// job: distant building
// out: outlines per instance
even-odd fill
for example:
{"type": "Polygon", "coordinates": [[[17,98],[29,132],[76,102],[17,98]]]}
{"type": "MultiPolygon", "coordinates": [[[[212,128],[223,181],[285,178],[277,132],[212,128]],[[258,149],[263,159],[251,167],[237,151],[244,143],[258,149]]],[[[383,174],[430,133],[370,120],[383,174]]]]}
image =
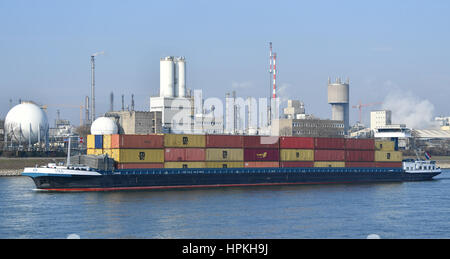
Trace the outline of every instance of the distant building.
{"type": "Polygon", "coordinates": [[[297,117],[297,115],[304,114],[305,114],[305,110],[304,103],[299,101],[300,100],[288,100],[288,105],[285,109],[284,107],[284,115],[289,119],[296,119],[297,117]]]}
{"type": "MultiPolygon", "coordinates": [[[[280,136],[290,136],[313,137],[345,137],[345,128],[344,121],[329,120],[325,120],[313,118],[307,118],[305,119],[282,119],[278,120],[279,126],[278,132],[280,136]]],[[[277,134],[274,131],[273,134],[277,134]]],[[[277,121],[274,122],[277,123],[277,121]]]]}
{"type": "Polygon", "coordinates": [[[373,130],[384,127],[387,125],[391,125],[392,123],[392,118],[391,120],[392,114],[393,113],[389,110],[381,110],[377,111],[372,111],[370,117],[370,128],[373,130]]]}
{"type": "Polygon", "coordinates": [[[107,117],[113,117],[118,125],[119,130],[119,134],[150,134],[161,133],[163,132],[162,125],[162,117],[161,112],[132,111],[114,111],[112,112],[108,112],[104,115],[107,117]]]}

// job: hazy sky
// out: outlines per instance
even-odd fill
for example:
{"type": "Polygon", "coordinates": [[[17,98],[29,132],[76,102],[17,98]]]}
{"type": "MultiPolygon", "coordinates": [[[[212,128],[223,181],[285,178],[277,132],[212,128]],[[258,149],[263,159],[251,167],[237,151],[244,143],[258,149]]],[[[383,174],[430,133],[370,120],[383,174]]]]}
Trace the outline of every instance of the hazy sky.
{"type": "MultiPolygon", "coordinates": [[[[103,113],[109,108],[109,92],[114,91],[116,108],[120,107],[120,96],[125,93],[125,100],[129,105],[131,93],[135,94],[136,110],[149,110],[149,96],[159,93],[159,58],[170,55],[185,56],[187,61],[187,88],[203,90],[203,95],[223,98],[226,92],[237,90],[240,96],[268,96],[268,42],[272,41],[278,56],[278,84],[281,96],[304,101],[307,112],[325,118],[331,118],[331,107],[327,103],[327,77],[350,78],[351,104],[381,102],[393,91],[407,92],[409,97],[418,101],[425,99],[429,101],[433,115],[450,115],[448,98],[450,83],[450,1],[379,0],[373,1],[350,0],[282,1],[176,1],[44,1],[0,0],[0,118],[5,118],[11,98],[15,104],[21,99],[49,105],[48,114],[52,126],[58,108],[63,118],[68,118],[75,124],[79,124],[79,106],[90,93],[90,54],[103,50],[106,54],[96,59],[97,113],[103,113]]],[[[357,109],[351,109],[351,123],[358,119],[357,109]]],[[[368,111],[363,121],[368,123],[368,111]]]]}

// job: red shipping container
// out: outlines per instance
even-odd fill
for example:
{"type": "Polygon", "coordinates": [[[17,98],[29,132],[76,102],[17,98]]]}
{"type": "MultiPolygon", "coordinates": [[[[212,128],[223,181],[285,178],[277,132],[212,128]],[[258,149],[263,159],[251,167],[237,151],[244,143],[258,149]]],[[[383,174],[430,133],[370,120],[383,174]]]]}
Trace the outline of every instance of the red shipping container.
{"type": "Polygon", "coordinates": [[[118,168],[116,169],[142,169],[159,168],[164,168],[164,163],[118,163],[116,167],[118,168]]]}
{"type": "Polygon", "coordinates": [[[395,168],[399,168],[403,167],[403,166],[402,162],[376,162],[375,165],[377,167],[383,168],[390,167],[395,168]]]}
{"type": "Polygon", "coordinates": [[[287,161],[289,162],[280,162],[280,167],[286,168],[301,167],[314,167],[314,162],[300,161],[291,162],[287,161]]]}
{"type": "Polygon", "coordinates": [[[205,161],[206,157],[206,154],[205,149],[199,148],[165,148],[164,153],[164,158],[166,162],[187,161],[205,161]]]}
{"type": "Polygon", "coordinates": [[[280,137],[280,148],[285,149],[314,149],[314,138],[310,137],[280,137]]]}
{"type": "Polygon", "coordinates": [[[373,139],[346,139],[345,142],[345,146],[347,150],[375,150],[375,140],[373,139]]]}
{"type": "Polygon", "coordinates": [[[244,167],[247,168],[272,168],[279,167],[279,162],[244,162],[244,167]]]}
{"type": "Polygon", "coordinates": [[[345,163],[346,167],[351,167],[353,168],[358,167],[362,167],[371,168],[375,167],[375,162],[347,162],[345,163]]]}
{"type": "Polygon", "coordinates": [[[227,135],[206,135],[206,147],[217,148],[242,148],[243,146],[243,136],[227,135]]]}
{"type": "Polygon", "coordinates": [[[140,148],[144,149],[155,148],[164,148],[164,139],[163,135],[129,135],[119,134],[115,134],[111,136],[111,148],[117,149],[118,148],[140,148]]]}
{"type": "Polygon", "coordinates": [[[314,141],[315,143],[314,148],[317,149],[345,149],[345,139],[343,138],[315,138],[314,141]]]}
{"type": "Polygon", "coordinates": [[[375,159],[375,151],[363,150],[347,150],[346,152],[346,156],[345,161],[354,162],[373,162],[375,159]]]}
{"type": "Polygon", "coordinates": [[[244,149],[244,161],[279,161],[279,149],[255,148],[251,148],[253,149],[244,149]]]}
{"type": "Polygon", "coordinates": [[[314,155],[314,160],[317,161],[345,161],[345,151],[343,150],[315,150],[314,155]]]}
{"type": "Polygon", "coordinates": [[[269,136],[243,136],[244,148],[279,148],[279,137],[269,136]]]}

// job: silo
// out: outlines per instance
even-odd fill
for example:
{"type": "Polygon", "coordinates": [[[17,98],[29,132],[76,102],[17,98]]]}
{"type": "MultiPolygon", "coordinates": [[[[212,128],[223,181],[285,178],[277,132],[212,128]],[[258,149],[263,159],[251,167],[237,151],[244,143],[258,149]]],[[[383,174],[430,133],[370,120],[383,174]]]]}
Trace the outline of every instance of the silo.
{"type": "Polygon", "coordinates": [[[174,97],[175,75],[175,66],[173,57],[166,57],[160,59],[160,97],[174,97]]]}
{"type": "Polygon", "coordinates": [[[179,57],[177,60],[177,66],[178,78],[178,82],[177,97],[185,97],[186,95],[186,62],[184,57],[179,57]]]}
{"type": "Polygon", "coordinates": [[[328,82],[328,103],[332,105],[332,120],[340,120],[344,121],[344,128],[346,132],[349,128],[349,80],[345,83],[341,82],[340,78],[338,78],[335,83],[328,82]]]}

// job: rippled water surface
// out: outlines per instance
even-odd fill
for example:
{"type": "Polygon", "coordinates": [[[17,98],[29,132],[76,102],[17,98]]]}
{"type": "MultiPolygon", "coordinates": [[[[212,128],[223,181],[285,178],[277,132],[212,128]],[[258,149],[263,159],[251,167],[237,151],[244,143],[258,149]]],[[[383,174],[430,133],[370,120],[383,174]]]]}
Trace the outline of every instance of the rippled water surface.
{"type": "Polygon", "coordinates": [[[0,238],[65,238],[72,233],[84,238],[365,238],[372,233],[384,238],[450,238],[450,171],[446,171],[432,181],[384,184],[371,184],[265,187],[224,188],[187,190],[87,193],[53,193],[33,191],[35,187],[31,179],[24,177],[0,177],[0,238]]]}

